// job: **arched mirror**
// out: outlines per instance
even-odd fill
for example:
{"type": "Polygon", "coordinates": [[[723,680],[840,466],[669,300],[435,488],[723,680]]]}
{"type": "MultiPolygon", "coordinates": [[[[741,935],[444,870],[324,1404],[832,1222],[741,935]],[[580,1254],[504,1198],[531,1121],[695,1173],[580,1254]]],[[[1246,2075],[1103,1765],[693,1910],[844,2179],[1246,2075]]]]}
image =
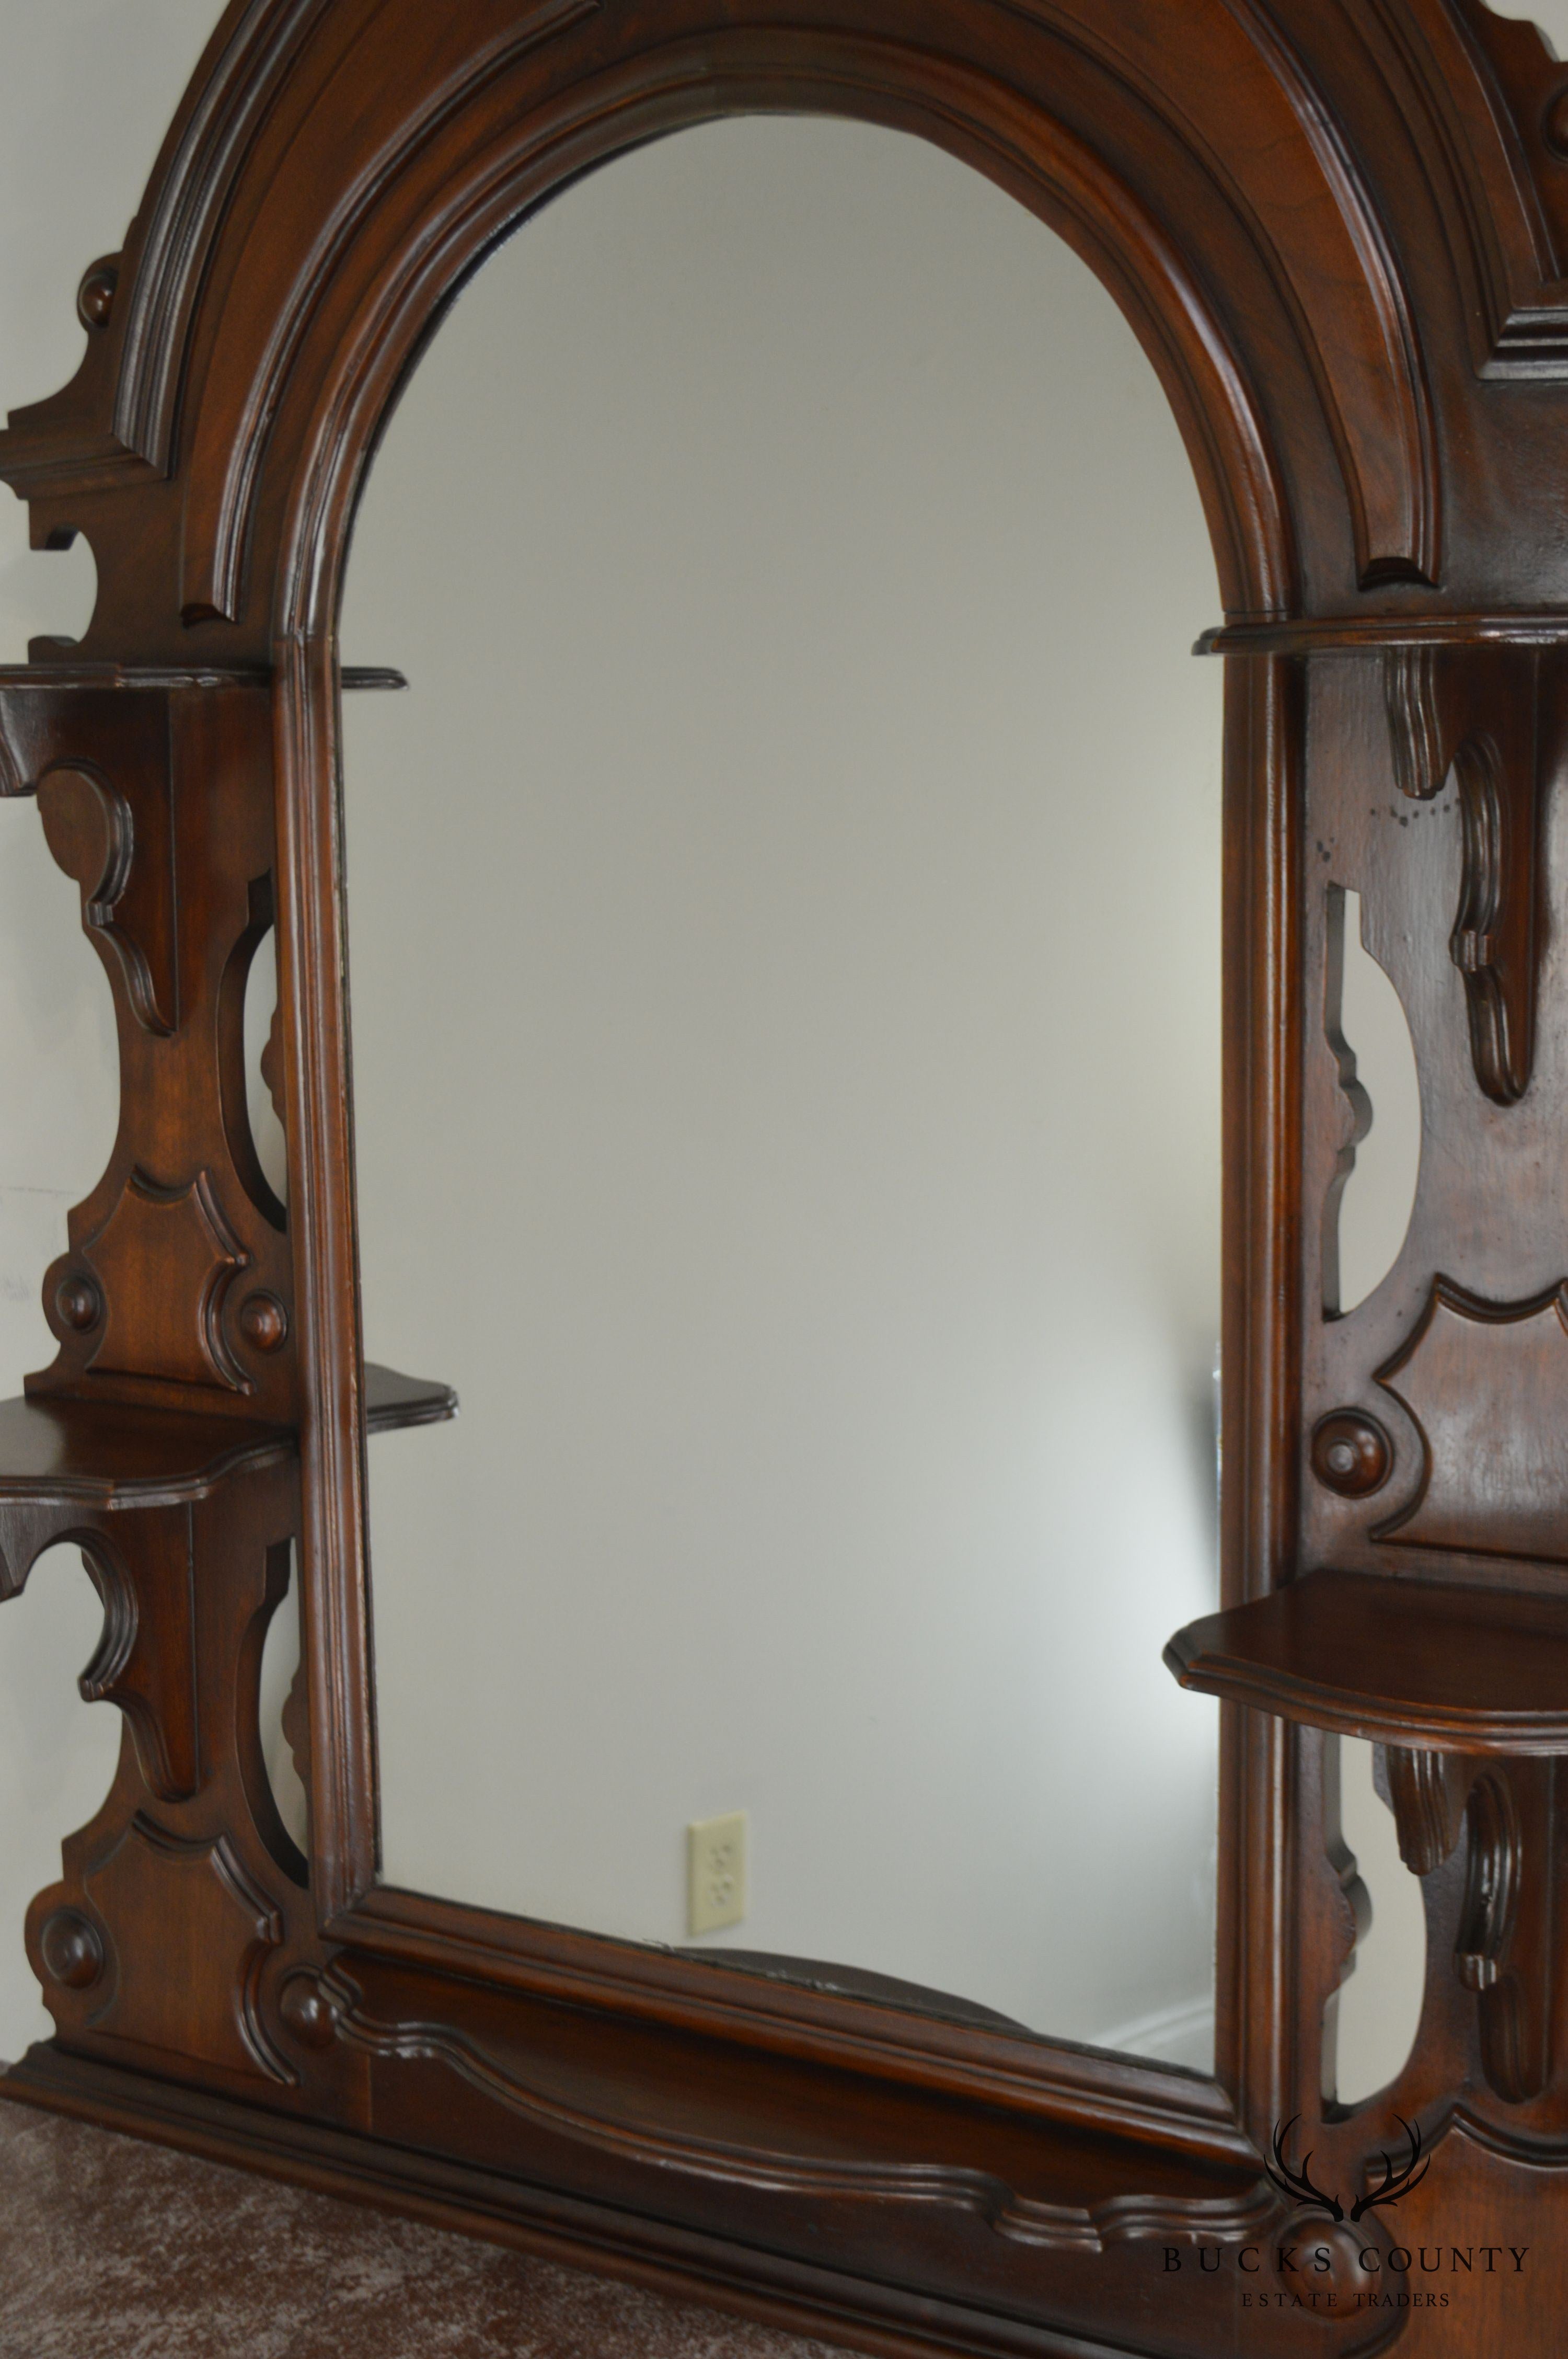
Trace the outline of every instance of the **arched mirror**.
{"type": "Polygon", "coordinates": [[[1217,592],[1196,486],[1158,380],[1110,298],[1061,239],[970,169],[907,136],[835,121],[751,118],[668,138],[578,184],[487,261],[442,322],[392,415],[358,513],[341,622],[344,663],[397,666],[407,693],[346,701],[344,767],[354,1121],[366,1356],[454,1387],[457,1418],[368,1441],[383,1876],[444,1897],[1208,2069],[1213,2028],[1215,1722],[1161,1668],[1164,1636],[1217,1594],[1221,668],[1189,659],[1217,592]]]}
{"type": "Polygon", "coordinates": [[[877,1976],[1053,2033],[1207,2065],[1212,2027],[1213,1725],[1169,1687],[1160,1643],[1214,1592],[1217,1413],[1219,892],[1217,671],[1187,659],[1216,592],[1196,490],[1156,379],[1108,298],[1061,241],[967,169],[905,136],[827,122],[749,120],[663,142],[576,188],[487,264],[445,322],[393,418],[360,512],[343,617],[344,658],[400,666],[408,695],[351,703],[345,745],[354,1091],[366,1353],[456,1387],[456,1421],[373,1440],[369,1462],[384,1875],[399,1885],[633,1940],[707,1947],[858,1986],[877,1976]]]}
{"type": "MultiPolygon", "coordinates": [[[[1399,2250],[1549,2251],[1563,2197],[1558,1923],[1568,1678],[1559,1393],[1567,1381],[1557,811],[1568,743],[1568,586],[1556,513],[1568,372],[1568,93],[1541,34],[1481,5],[1381,0],[1377,9],[1055,0],[1050,8],[537,0],[232,0],[125,238],[81,278],[81,372],[0,432],[36,550],[90,542],[98,599],[79,643],[41,636],[0,679],[0,795],[32,798],[113,995],[121,1087],[113,1148],[41,1280],[54,1357],[0,1415],[1,1602],[57,1542],[88,1550],[110,1594],[88,1690],[125,1717],[114,1788],[28,1909],[27,1955],[57,2032],[3,2081],[11,2093],[726,2298],[771,2321],[905,2348],[1239,2349],[1262,2291],[1247,2259],[1320,2234],[1336,2313],[1299,2330],[1346,2354],[1387,2339],[1399,2250]]],[[[1467,2350],[1540,2343],[1480,2307],[1454,2329],[1467,2350]]]]}

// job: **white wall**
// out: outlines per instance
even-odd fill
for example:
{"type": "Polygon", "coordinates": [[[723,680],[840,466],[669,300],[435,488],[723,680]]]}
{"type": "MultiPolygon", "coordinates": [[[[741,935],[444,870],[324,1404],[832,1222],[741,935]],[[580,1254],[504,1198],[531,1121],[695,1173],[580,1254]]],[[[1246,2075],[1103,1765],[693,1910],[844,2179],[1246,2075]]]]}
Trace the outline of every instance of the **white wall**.
{"type": "MultiPolygon", "coordinates": [[[[217,14],[212,0],[0,0],[6,72],[0,83],[0,408],[48,395],[70,375],[81,346],[72,297],[81,267],[121,240],[167,121],[217,14]]],[[[106,985],[77,925],[74,891],[47,860],[31,806],[0,806],[0,1389],[17,1390],[23,1372],[51,1355],[37,1295],[42,1268],[64,1241],[64,1208],[87,1191],[105,1159],[114,1126],[114,1053],[106,985]]],[[[95,1643],[101,1616],[84,1574],[64,1553],[40,1566],[25,1599],[0,1613],[0,2055],[48,2030],[21,1949],[20,1924],[27,1898],[57,1872],[59,1839],[93,1810],[109,1782],[118,1739],[114,1712],[76,1701],[73,1679],[95,1643]]],[[[36,556],[27,550],[25,512],[0,492],[0,660],[21,660],[30,633],[80,630],[91,607],[92,570],[87,551],[36,556]]],[[[450,1846],[467,1801],[460,1772],[422,1806],[418,1778],[392,1760],[392,1865],[430,1869],[424,1881],[450,1886],[464,1873],[450,1846]]],[[[411,1513],[430,1514],[432,1471],[446,1438],[427,1434],[384,1445],[384,1467],[406,1455],[411,1513]]],[[[366,718],[350,792],[356,797],[375,727],[414,727],[418,698],[366,718]]],[[[378,637],[350,655],[420,666],[419,652],[378,637]]],[[[1098,1857],[1091,1840],[1076,1863],[1088,1878],[1114,1881],[1116,1853],[1098,1857]]],[[[1568,52],[1568,0],[1538,11],[1568,52]]],[[[1183,1700],[1181,1743],[1193,1743],[1203,1708],[1183,1700]]],[[[1150,391],[1131,354],[1125,382],[1135,403],[1150,391]]],[[[370,1340],[400,1346],[373,1302],[370,1340]]],[[[428,774],[444,798],[462,785],[438,763],[428,774]]],[[[449,527],[431,521],[427,558],[447,546],[449,527]]],[[[1011,229],[1051,252],[1050,241],[1020,217],[1011,229]]],[[[663,1841],[688,1805],[662,1809],[663,1841]]],[[[365,926],[356,907],[356,956],[365,969],[365,926]]],[[[503,1796],[509,1813],[528,1797],[525,1781],[503,1796]]],[[[1005,1778],[993,1784],[999,1811],[1011,1808],[1005,1778]]],[[[1161,1600],[1164,1622],[1191,1609],[1161,1600]]],[[[976,183],[969,202],[1000,205],[976,183]]],[[[1081,1928],[1077,1889],[1068,1886],[1076,1931],[1081,1928]]],[[[989,270],[1011,246],[989,245],[989,270]]],[[[726,1786],[710,1799],[720,1808],[736,1798],[726,1786]]],[[[410,485],[411,515],[420,516],[417,485],[410,485]]],[[[432,1371],[467,1375],[437,1358],[432,1371]]]]}

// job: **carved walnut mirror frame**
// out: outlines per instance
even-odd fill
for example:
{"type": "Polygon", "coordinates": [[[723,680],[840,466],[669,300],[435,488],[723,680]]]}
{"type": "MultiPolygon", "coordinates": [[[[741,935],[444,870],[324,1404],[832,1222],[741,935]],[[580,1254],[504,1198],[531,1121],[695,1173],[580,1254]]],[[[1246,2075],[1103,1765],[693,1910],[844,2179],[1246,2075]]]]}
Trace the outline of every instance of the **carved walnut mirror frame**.
{"type": "Polygon", "coordinates": [[[886,2352],[1217,2351],[1240,2332],[1273,2349],[1372,2348],[1389,2330],[1372,2312],[1238,2321],[1242,2254],[1291,2217],[1262,2167],[1272,2126],[1298,2115],[1321,2183],[1358,2195],[1407,2121],[1438,2156],[1399,2231],[1545,2247],[1568,2216],[1568,2051],[1555,1915],[1568,1712],[1566,1025],[1547,821],[1568,731],[1568,568],[1561,521],[1568,412],[1568,83],[1536,31],[1469,0],[232,0],[168,137],[124,251],[88,271],[81,374],[0,437],[0,473],[29,502],[36,546],[89,538],[101,585],[90,633],[0,676],[0,785],[37,799],[116,995],[124,1110],[114,1157],[45,1284],[59,1357],[0,1414],[0,1596],[59,1538],[79,1542],[105,1601],[105,1638],[83,1684],[125,1714],[117,1783],[29,1917],[29,1948],[59,2029],[9,2077],[9,2093],[291,2176],[673,2282],[886,2352]],[[1121,302],[1171,397],[1207,506],[1225,600],[1227,1126],[1225,1612],[1172,1642],[1177,1674],[1224,1696],[1217,2076],[1211,2081],[434,1901],[379,1886],[362,1460],[377,1427],[441,1415],[441,1393],[361,1366],[343,967],[335,616],[354,501],[391,400],[449,299],[502,234],[574,178],[639,142],[748,109],[848,114],[926,136],[986,174],[1068,239],[1121,302]],[[1323,2097],[1325,2020],[1355,1935],[1326,1729],[1382,1742],[1407,1860],[1423,1876],[1432,1959],[1421,2038],[1395,2085],[1356,2110],[1323,2097]],[[1336,911],[1349,888],[1407,1010],[1421,1071],[1426,1151],[1411,1232],[1390,1277],[1353,1313],[1335,1317],[1331,1212],[1357,1129],[1336,1008],[1336,911]],[[303,1578],[311,1835],[308,1872],[276,1819],[257,1734],[260,1652],[297,1542],[303,1578]],[[262,1178],[245,1115],[241,1016],[249,959],[276,918],[282,984],[272,1069],[289,1142],[287,1220],[262,1178]]]}

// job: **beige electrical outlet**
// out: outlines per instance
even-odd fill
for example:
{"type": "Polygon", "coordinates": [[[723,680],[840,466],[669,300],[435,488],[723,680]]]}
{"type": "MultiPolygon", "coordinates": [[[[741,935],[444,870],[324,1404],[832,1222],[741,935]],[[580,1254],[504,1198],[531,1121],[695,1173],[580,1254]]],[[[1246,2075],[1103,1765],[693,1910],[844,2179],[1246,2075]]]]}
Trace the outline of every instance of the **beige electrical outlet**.
{"type": "Polygon", "coordinates": [[[687,1825],[688,1931],[693,1937],[740,1923],[744,1918],[747,1902],[747,1813],[740,1811],[687,1825]]]}

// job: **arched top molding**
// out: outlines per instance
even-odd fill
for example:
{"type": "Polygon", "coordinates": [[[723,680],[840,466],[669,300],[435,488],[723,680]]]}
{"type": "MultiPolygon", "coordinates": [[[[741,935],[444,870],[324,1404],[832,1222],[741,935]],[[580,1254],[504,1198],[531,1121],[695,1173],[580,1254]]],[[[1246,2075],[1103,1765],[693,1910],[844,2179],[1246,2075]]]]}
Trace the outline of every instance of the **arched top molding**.
{"type": "Polygon", "coordinates": [[[1499,327],[1476,361],[1494,364],[1533,261],[1549,273],[1555,251],[1527,159],[1500,164],[1509,100],[1481,32],[1481,0],[1373,0],[1359,29],[1336,0],[469,0],[458,10],[411,0],[232,0],[180,109],[123,254],[100,266],[87,357],[63,393],[15,417],[0,442],[0,472],[33,506],[36,541],[88,534],[100,566],[101,602],[77,660],[265,662],[278,633],[317,627],[330,592],[311,535],[341,521],[396,382],[452,291],[491,243],[568,179],[640,140],[725,113],[800,109],[859,115],[930,136],[1006,186],[1077,245],[1122,303],[1166,384],[1197,468],[1231,614],[1272,617],[1442,589],[1446,530],[1438,345],[1451,342],[1486,274],[1499,327]],[[1383,111],[1385,188],[1346,129],[1383,111]],[[1465,288],[1442,220],[1458,205],[1467,225],[1465,288]],[[1434,315],[1433,255],[1400,251],[1425,224],[1448,308],[1434,315]],[[1422,154],[1418,220],[1394,178],[1422,154]]]}

